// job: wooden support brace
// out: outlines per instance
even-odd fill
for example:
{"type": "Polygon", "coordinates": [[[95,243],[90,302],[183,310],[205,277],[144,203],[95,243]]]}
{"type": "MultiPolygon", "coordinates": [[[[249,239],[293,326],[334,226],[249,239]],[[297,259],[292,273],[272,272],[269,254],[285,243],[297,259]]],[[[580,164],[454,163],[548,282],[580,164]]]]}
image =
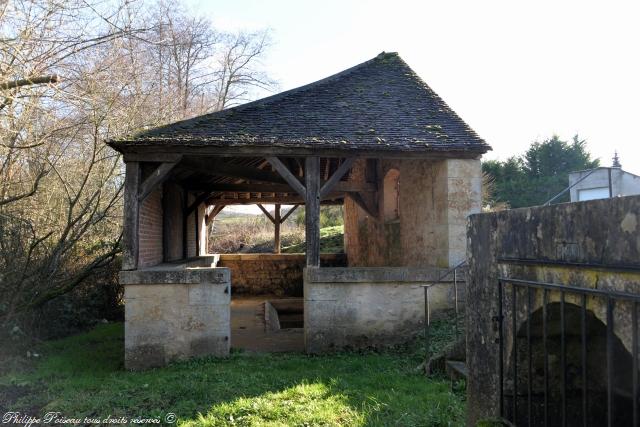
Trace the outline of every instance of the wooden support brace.
{"type": "Polygon", "coordinates": [[[267,157],[267,160],[285,180],[302,198],[306,197],[306,188],[302,184],[290,171],[277,157],[267,157]]]}
{"type": "Polygon", "coordinates": [[[168,175],[178,162],[167,162],[161,163],[151,175],[147,177],[140,187],[138,194],[138,199],[141,203],[156,187],[158,185],[165,181],[168,177],[168,175]]]}
{"type": "MultiPolygon", "coordinates": [[[[260,209],[265,215],[274,225],[276,223],[275,219],[263,206],[263,205],[258,203],[257,205],[260,209]]],[[[279,206],[278,204],[277,206],[279,206]]]]}
{"type": "Polygon", "coordinates": [[[206,220],[206,225],[209,226],[210,224],[217,215],[223,210],[226,205],[215,205],[211,211],[207,216],[205,222],[206,220]]]}
{"type": "Polygon", "coordinates": [[[284,223],[289,216],[299,207],[299,205],[295,205],[281,218],[280,223],[284,223]]]}
{"type": "Polygon", "coordinates": [[[338,168],[328,181],[325,182],[320,191],[320,197],[321,199],[325,197],[329,194],[342,178],[351,168],[356,158],[347,158],[338,168]]]}

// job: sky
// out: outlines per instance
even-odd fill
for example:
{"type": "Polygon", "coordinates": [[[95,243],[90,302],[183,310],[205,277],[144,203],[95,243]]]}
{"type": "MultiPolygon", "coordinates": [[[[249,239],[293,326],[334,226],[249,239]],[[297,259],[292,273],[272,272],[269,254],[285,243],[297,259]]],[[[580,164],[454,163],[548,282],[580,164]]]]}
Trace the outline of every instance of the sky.
{"type": "Polygon", "coordinates": [[[273,44],[263,62],[264,67],[279,83],[279,92],[312,82],[372,58],[382,51],[397,52],[453,110],[493,147],[484,158],[503,159],[524,153],[531,143],[556,135],[569,140],[576,134],[587,141],[588,150],[607,167],[617,149],[624,169],[640,175],[640,136],[635,128],[640,116],[640,1],[474,1],[374,1],[324,0],[320,1],[286,0],[187,0],[188,7],[212,20],[217,28],[230,31],[270,29],[273,44]]]}

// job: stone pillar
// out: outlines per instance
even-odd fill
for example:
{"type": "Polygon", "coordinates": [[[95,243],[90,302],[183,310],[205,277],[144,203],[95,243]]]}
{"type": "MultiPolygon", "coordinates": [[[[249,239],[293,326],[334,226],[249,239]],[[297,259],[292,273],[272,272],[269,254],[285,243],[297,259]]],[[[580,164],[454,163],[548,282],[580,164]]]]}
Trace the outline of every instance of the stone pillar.
{"type": "Polygon", "coordinates": [[[447,213],[446,217],[448,248],[448,263],[451,268],[466,259],[466,238],[467,220],[470,214],[481,213],[482,203],[482,173],[480,160],[470,159],[448,159],[446,163],[446,169],[447,213]]]}
{"type": "Polygon", "coordinates": [[[227,268],[173,268],[157,269],[120,272],[120,282],[125,288],[125,368],[135,370],[163,366],[172,361],[211,355],[216,356],[228,356],[230,344],[230,274],[227,268]]]}

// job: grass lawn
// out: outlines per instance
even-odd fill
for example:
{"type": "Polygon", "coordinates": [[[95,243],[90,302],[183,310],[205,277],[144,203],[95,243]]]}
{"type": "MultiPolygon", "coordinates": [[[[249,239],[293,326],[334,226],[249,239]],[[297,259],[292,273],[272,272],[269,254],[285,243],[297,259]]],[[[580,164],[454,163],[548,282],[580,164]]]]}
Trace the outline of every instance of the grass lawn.
{"type": "Polygon", "coordinates": [[[421,361],[419,351],[372,353],[344,353],[328,356],[309,356],[297,354],[255,354],[235,352],[227,359],[206,359],[177,363],[165,368],[141,372],[128,372],[123,369],[123,324],[105,324],[87,333],[43,344],[37,351],[42,355],[28,368],[9,370],[0,376],[0,409],[21,411],[34,416],[40,416],[49,411],[60,411],[62,415],[73,418],[117,416],[164,418],[168,412],[177,414],[177,424],[184,426],[312,426],[316,425],[329,426],[436,426],[463,425],[464,413],[463,395],[450,391],[449,382],[443,379],[428,379],[414,369],[421,361]]]}
{"type": "MultiPolygon", "coordinates": [[[[320,248],[322,253],[342,253],[344,250],[344,245],[343,241],[344,237],[344,225],[339,225],[337,226],[325,227],[320,229],[320,248]]],[[[303,242],[294,245],[283,247],[282,252],[285,253],[304,253],[306,249],[306,241],[301,241],[303,242]]]]}

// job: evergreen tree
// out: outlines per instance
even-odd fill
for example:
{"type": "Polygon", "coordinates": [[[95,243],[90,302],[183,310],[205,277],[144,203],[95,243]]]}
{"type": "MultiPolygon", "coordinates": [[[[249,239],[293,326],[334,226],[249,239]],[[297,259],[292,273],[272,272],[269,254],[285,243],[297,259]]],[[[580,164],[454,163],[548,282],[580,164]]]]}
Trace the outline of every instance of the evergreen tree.
{"type": "MultiPolygon", "coordinates": [[[[568,186],[568,174],[573,171],[589,169],[599,166],[599,159],[592,160],[591,156],[586,147],[586,142],[576,135],[571,142],[563,141],[556,135],[547,140],[533,143],[523,156],[509,158],[505,161],[490,160],[483,163],[483,171],[492,177],[493,181],[494,193],[492,199],[497,202],[506,202],[513,208],[539,205],[543,204],[568,186]]],[[[570,200],[568,193],[555,201],[561,202],[570,200]]]]}

